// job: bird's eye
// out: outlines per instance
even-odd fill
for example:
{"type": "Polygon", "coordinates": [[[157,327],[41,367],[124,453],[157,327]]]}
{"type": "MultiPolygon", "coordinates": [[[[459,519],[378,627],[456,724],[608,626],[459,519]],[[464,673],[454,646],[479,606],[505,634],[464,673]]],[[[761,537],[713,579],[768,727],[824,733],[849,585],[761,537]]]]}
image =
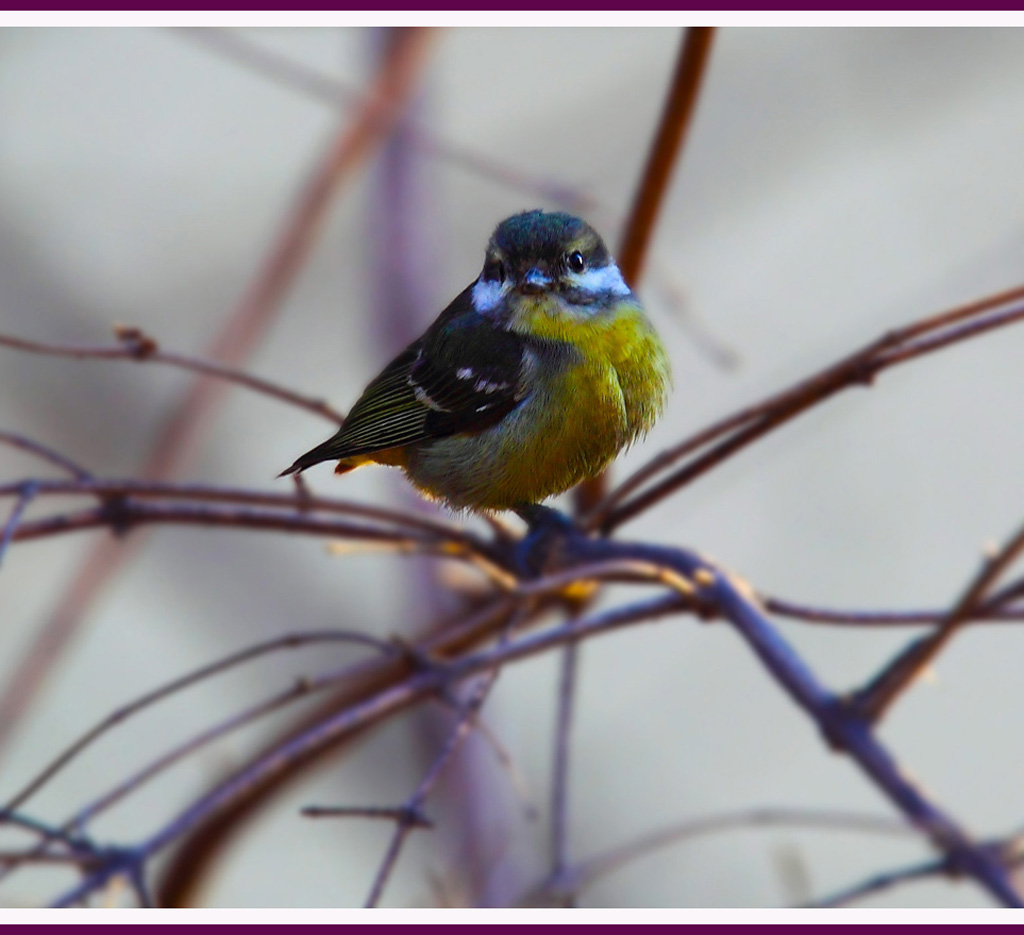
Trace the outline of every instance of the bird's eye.
{"type": "Polygon", "coordinates": [[[579,251],[574,251],[566,256],[566,265],[570,272],[579,274],[583,272],[586,266],[586,262],[583,254],[579,251]]]}
{"type": "Polygon", "coordinates": [[[492,259],[487,262],[484,272],[484,279],[495,281],[502,284],[506,278],[506,270],[502,260],[492,259]]]}

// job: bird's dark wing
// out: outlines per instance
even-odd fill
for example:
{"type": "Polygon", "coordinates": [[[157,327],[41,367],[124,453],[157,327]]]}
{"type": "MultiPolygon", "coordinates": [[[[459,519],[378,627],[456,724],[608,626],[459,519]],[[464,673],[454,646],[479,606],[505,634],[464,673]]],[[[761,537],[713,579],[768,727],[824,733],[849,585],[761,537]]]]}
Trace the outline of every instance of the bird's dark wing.
{"type": "Polygon", "coordinates": [[[300,471],[322,461],[364,455],[428,439],[482,430],[494,424],[516,407],[527,394],[528,348],[521,337],[500,327],[474,310],[468,287],[442,314],[424,335],[401,353],[365,388],[336,435],[299,458],[284,474],[300,471]]]}

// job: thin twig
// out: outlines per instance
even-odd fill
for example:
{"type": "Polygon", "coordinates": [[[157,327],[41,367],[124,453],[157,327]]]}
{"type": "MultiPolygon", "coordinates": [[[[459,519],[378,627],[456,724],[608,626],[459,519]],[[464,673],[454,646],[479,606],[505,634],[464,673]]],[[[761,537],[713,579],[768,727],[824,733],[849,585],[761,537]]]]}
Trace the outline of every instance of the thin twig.
{"type": "MultiPolygon", "coordinates": [[[[224,807],[207,814],[195,829],[188,829],[188,836],[171,858],[160,887],[161,905],[177,907],[193,904],[195,890],[219,845],[223,846],[225,829],[236,828],[275,795],[298,782],[317,761],[314,756],[292,762],[289,769],[275,772],[260,772],[256,765],[294,742],[328,718],[333,718],[341,707],[364,702],[408,672],[410,659],[445,658],[464,652],[490,638],[516,610],[519,602],[508,596],[487,602],[458,620],[435,631],[416,644],[413,652],[405,654],[402,659],[367,665],[343,678],[347,688],[340,698],[332,698],[297,727],[293,725],[267,743],[238,768],[235,775],[250,777],[224,807]]],[[[341,736],[326,748],[333,752],[341,748],[353,734],[341,736]]]]}
{"type": "MultiPolygon", "coordinates": [[[[569,776],[570,742],[576,692],[576,680],[580,648],[575,642],[568,645],[562,653],[557,703],[552,791],[552,802],[551,879],[559,880],[569,865],[568,827],[569,823],[569,776]]],[[[571,898],[566,905],[572,905],[571,898]]]]}
{"type": "Polygon", "coordinates": [[[21,485],[21,491],[10,512],[6,521],[0,531],[0,565],[2,565],[5,553],[17,532],[22,517],[26,509],[37,493],[37,482],[29,481],[21,485]]]}
{"type": "Polygon", "coordinates": [[[14,535],[14,541],[27,541],[53,535],[112,526],[122,528],[150,525],[190,525],[270,530],[389,543],[400,549],[428,551],[437,544],[437,538],[421,533],[396,531],[376,526],[287,512],[246,508],[225,508],[214,505],[182,503],[171,505],[156,503],[128,502],[120,506],[115,516],[104,506],[21,523],[14,535]]]}
{"type": "Polygon", "coordinates": [[[35,440],[22,435],[0,430],[0,441],[13,447],[28,451],[45,460],[61,468],[80,480],[90,479],[91,473],[62,454],[46,446],[35,440]]]}
{"type": "MultiPolygon", "coordinates": [[[[806,908],[826,908],[841,907],[904,883],[941,875],[955,878],[959,874],[947,857],[873,875],[866,880],[838,891],[827,897],[807,904],[806,908]]],[[[1002,840],[983,842],[980,846],[993,854],[1008,868],[1019,867],[1024,861],[1024,852],[1022,848],[1021,832],[1017,831],[1002,840]]]]}
{"type": "Polygon", "coordinates": [[[688,132],[692,124],[709,58],[714,34],[714,27],[689,27],[685,33],[656,136],[652,143],[631,210],[618,259],[625,278],[630,282],[639,282],[659,211],[688,132]]]}
{"type": "MultiPolygon", "coordinates": [[[[393,525],[399,528],[433,534],[439,539],[489,554],[487,543],[458,526],[439,517],[336,498],[317,497],[311,494],[298,498],[292,494],[274,493],[248,489],[196,484],[176,484],[145,480],[89,478],[78,481],[34,481],[37,496],[94,496],[103,500],[148,499],[191,500],[222,505],[231,504],[271,507],[300,514],[324,513],[353,515],[393,525]]],[[[23,481],[7,485],[0,485],[0,498],[21,496],[23,481]]]]}
{"type": "MultiPolygon", "coordinates": [[[[336,673],[328,672],[318,676],[298,678],[291,686],[216,723],[168,750],[77,811],[52,831],[45,827],[40,830],[42,837],[37,847],[24,853],[27,859],[46,853],[51,843],[83,828],[101,814],[179,761],[218,740],[289,704],[341,683],[355,680],[372,668],[373,660],[365,660],[336,673]]],[[[19,802],[34,792],[72,757],[65,754],[18,796],[19,802]]],[[[378,648],[392,661],[402,653],[392,644],[374,640],[361,634],[356,634],[356,642],[378,648]]],[[[0,873],[0,880],[17,868],[20,862],[12,860],[0,873]]],[[[326,633],[329,640],[336,638],[346,642],[348,633],[326,633]]],[[[67,752],[75,756],[85,744],[80,740],[67,752]]],[[[95,739],[101,731],[95,729],[82,739],[87,742],[95,739]]],[[[274,649],[274,643],[287,643],[291,637],[265,644],[267,651],[274,649]]],[[[315,642],[317,634],[308,634],[314,639],[306,640],[307,635],[297,634],[302,642],[315,642]]],[[[181,688],[190,676],[167,688],[181,688]]],[[[245,661],[243,652],[240,656],[227,661],[233,663],[245,661]]],[[[104,730],[108,725],[104,723],[99,726],[104,730]]],[[[157,699],[141,699],[150,702],[157,699]]]]}
{"type": "Polygon", "coordinates": [[[94,853],[97,848],[85,837],[71,832],[67,829],[55,827],[3,806],[0,810],[0,824],[10,825],[33,833],[40,836],[44,841],[58,841],[66,845],[71,851],[94,853]]]}
{"type": "Polygon", "coordinates": [[[893,887],[948,872],[948,862],[940,859],[923,862],[912,866],[884,872],[874,875],[866,880],[806,904],[806,908],[835,908],[842,907],[893,887]]]}
{"type": "Polygon", "coordinates": [[[74,741],[0,808],[0,815],[20,807],[60,771],[88,747],[111,729],[160,701],[212,677],[271,653],[298,649],[315,643],[336,642],[352,643],[373,648],[387,655],[395,655],[398,651],[393,644],[356,631],[323,630],[319,631],[293,633],[250,646],[170,681],[118,708],[74,741]]]}
{"type": "MultiPolygon", "coordinates": [[[[299,764],[308,761],[313,754],[365,728],[397,713],[442,689],[471,676],[500,667],[507,661],[528,657],[576,639],[608,632],[642,620],[651,620],[680,610],[680,597],[673,595],[640,601],[561,626],[531,637],[526,637],[437,666],[423,667],[399,680],[385,683],[372,693],[318,721],[285,742],[276,744],[255,760],[200,797],[132,850],[143,859],[153,856],[185,835],[210,816],[241,802],[247,802],[251,786],[285,776],[293,777],[299,764]]],[[[110,871],[96,871],[57,900],[58,905],[75,904],[107,880],[110,871]]]]}
{"type": "MultiPolygon", "coordinates": [[[[301,394],[279,384],[260,378],[241,370],[197,357],[161,350],[156,341],[135,328],[117,328],[117,335],[122,341],[118,345],[94,347],[52,344],[0,334],[0,346],[42,355],[81,359],[126,360],[164,364],[239,385],[306,410],[336,423],[343,421],[344,415],[331,407],[324,401],[301,394]]],[[[65,461],[61,465],[70,468],[80,477],[90,476],[65,461]]]]}
{"type": "Polygon", "coordinates": [[[1024,287],[1018,287],[921,320],[890,332],[834,364],[778,394],[735,413],[654,457],[615,489],[582,520],[584,527],[607,533],[655,504],[746,446],[833,395],[851,387],[868,385],[884,370],[980,334],[1024,320],[1024,287]],[[630,494],[681,459],[717,441],[716,445],[658,482],[627,499],[630,494]],[[929,340],[915,340],[922,334],[947,329],[929,340]],[[966,319],[984,315],[988,318],[961,324],[966,319]]]}
{"type": "Polygon", "coordinates": [[[732,830],[771,826],[798,827],[826,830],[844,830],[883,834],[920,836],[921,831],[905,821],[873,815],[835,810],[822,810],[780,807],[763,807],[706,816],[677,823],[565,868],[562,874],[535,887],[521,902],[532,904],[541,899],[554,898],[560,902],[566,898],[574,899],[597,880],[659,850],[690,842],[699,838],[732,830]]]}
{"type": "Polygon", "coordinates": [[[479,713],[472,717],[473,727],[484,740],[492,750],[499,764],[508,772],[513,788],[521,803],[524,816],[529,820],[534,820],[537,816],[538,812],[526,779],[522,771],[517,765],[511,753],[479,713]]]}
{"type": "Polygon", "coordinates": [[[952,638],[982,606],[986,594],[1002,574],[1019,556],[1024,549],[1024,525],[997,554],[984,561],[981,569],[971,582],[961,597],[933,632],[911,643],[876,676],[867,686],[855,693],[850,702],[862,716],[873,723],[878,722],[896,700],[934,660],[952,638]]]}
{"type": "Polygon", "coordinates": [[[375,908],[379,903],[381,896],[410,831],[415,827],[429,826],[429,819],[425,826],[422,817],[422,806],[449,761],[472,730],[472,718],[479,710],[494,684],[498,674],[496,669],[484,675],[474,688],[446,742],[413,794],[399,810],[400,816],[391,840],[376,874],[365,904],[365,908],[375,908]]]}
{"type": "MultiPolygon", "coordinates": [[[[760,599],[766,610],[776,615],[787,617],[802,622],[863,628],[887,628],[909,626],[933,626],[941,623],[948,615],[948,610],[874,611],[858,611],[806,606],[778,598],[762,595],[760,599]]],[[[976,609],[964,621],[974,623],[1019,623],[1024,620],[1024,609],[1002,607],[995,597],[976,609]]]]}
{"type": "MultiPolygon", "coordinates": [[[[680,157],[684,143],[695,113],[714,35],[714,27],[689,27],[684,31],[674,70],[655,134],[651,142],[644,168],[638,180],[629,215],[626,221],[618,254],[618,262],[626,281],[637,287],[643,274],[644,264],[652,243],[656,221],[674,168],[680,157]]],[[[607,471],[582,483],[574,490],[574,507],[577,515],[587,515],[606,493],[607,471]]]]}
{"type": "MultiPolygon", "coordinates": [[[[366,908],[374,908],[378,905],[384,889],[410,831],[416,825],[416,817],[422,817],[423,805],[444,769],[475,726],[475,721],[500,672],[499,666],[486,671],[469,692],[469,696],[459,707],[456,724],[450,732],[447,740],[414,792],[401,808],[402,817],[397,823],[394,833],[375,877],[365,904],[366,908]]],[[[505,624],[497,645],[501,647],[507,645],[515,627],[526,619],[530,608],[526,605],[520,608],[505,624]]]]}

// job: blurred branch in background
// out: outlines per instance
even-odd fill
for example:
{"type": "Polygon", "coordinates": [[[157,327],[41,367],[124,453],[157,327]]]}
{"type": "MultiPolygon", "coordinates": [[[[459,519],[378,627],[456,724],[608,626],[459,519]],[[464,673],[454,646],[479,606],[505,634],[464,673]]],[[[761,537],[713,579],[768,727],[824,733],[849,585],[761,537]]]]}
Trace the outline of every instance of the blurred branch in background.
{"type": "MultiPolygon", "coordinates": [[[[335,107],[350,109],[363,105],[361,92],[289,58],[249,40],[232,30],[203,28],[174,28],[173,32],[264,77],[335,107]]],[[[442,159],[482,178],[577,212],[585,213],[593,208],[594,200],[591,195],[558,179],[549,179],[524,173],[518,168],[477,151],[440,138],[427,121],[416,118],[406,121],[402,132],[404,139],[418,154],[442,159]]]]}

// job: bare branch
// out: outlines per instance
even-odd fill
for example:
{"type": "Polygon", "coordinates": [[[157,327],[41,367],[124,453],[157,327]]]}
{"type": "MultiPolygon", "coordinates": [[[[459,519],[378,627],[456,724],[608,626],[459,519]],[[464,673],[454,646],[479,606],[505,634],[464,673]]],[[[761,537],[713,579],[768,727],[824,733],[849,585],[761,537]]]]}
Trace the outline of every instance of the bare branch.
{"type": "Polygon", "coordinates": [[[861,715],[873,723],[881,719],[887,710],[937,656],[953,637],[982,606],[986,594],[1004,572],[1024,550],[1024,526],[999,552],[984,561],[981,569],[964,593],[934,632],[911,643],[876,677],[864,688],[855,693],[850,702],[861,715]]]}
{"type": "MultiPolygon", "coordinates": [[[[0,346],[42,355],[81,359],[126,360],[163,364],[223,380],[288,403],[339,424],[345,417],[322,400],[300,394],[283,386],[236,369],[196,357],[161,350],[156,341],[135,328],[120,327],[115,330],[121,344],[107,347],[92,347],[51,344],[0,334],[0,346]]],[[[91,476],[59,456],[50,456],[50,460],[61,458],[58,462],[81,478],[91,476]]]]}
{"type": "Polygon", "coordinates": [[[699,838],[732,830],[775,826],[816,829],[825,831],[846,830],[860,832],[906,836],[921,835],[921,831],[907,822],[873,815],[835,810],[820,810],[784,807],[763,807],[711,815],[679,822],[566,868],[558,877],[551,878],[532,890],[521,902],[531,905],[540,901],[574,899],[600,878],[615,872],[634,861],[666,848],[688,843],[699,838]]]}
{"type": "Polygon", "coordinates": [[[585,527],[607,533],[652,506],[756,440],[838,392],[856,386],[868,386],[882,370],[998,328],[1024,320],[1024,287],[1018,287],[924,319],[883,335],[860,350],[774,396],[731,415],[650,460],[615,489],[583,519],[585,527]],[[693,452],[693,460],[654,485],[628,499],[628,495],[693,452]],[[926,340],[917,340],[921,335],[942,332],[926,340]],[[704,455],[695,453],[717,441],[704,455]],[[960,324],[966,319],[981,319],[960,324]]]}
{"type": "Polygon", "coordinates": [[[422,816],[422,806],[446,766],[473,728],[473,720],[489,694],[499,672],[495,669],[484,675],[472,690],[448,739],[413,794],[398,811],[400,816],[396,828],[374,880],[365,904],[368,909],[378,905],[384,889],[410,830],[416,827],[430,826],[429,821],[422,816]]]}
{"type": "Polygon", "coordinates": [[[325,630],[305,633],[293,633],[257,644],[231,654],[164,684],[117,709],[76,740],[0,808],[0,815],[20,807],[60,771],[89,746],[113,728],[156,703],[210,678],[224,673],[233,668],[271,653],[296,649],[316,643],[333,642],[352,643],[373,648],[387,655],[395,655],[398,651],[392,644],[355,631],[325,630]]]}
{"type": "MultiPolygon", "coordinates": [[[[836,892],[829,896],[809,904],[806,908],[826,908],[841,907],[902,884],[941,875],[956,877],[958,873],[948,857],[873,875],[866,880],[836,892]]],[[[1019,867],[1024,861],[1020,831],[1002,840],[985,842],[982,846],[1008,867],[1019,867]]]]}
{"type": "MultiPolygon", "coordinates": [[[[560,879],[567,869],[569,862],[568,829],[569,817],[569,744],[572,726],[576,693],[576,677],[579,661],[580,644],[574,642],[563,650],[557,702],[553,777],[552,782],[552,804],[551,879],[560,879]]],[[[564,905],[572,906],[571,898],[564,905]]]]}
{"type": "MultiPolygon", "coordinates": [[[[685,30],[664,106],[648,154],[647,160],[638,182],[618,253],[619,265],[626,280],[636,286],[641,279],[645,260],[652,242],[657,217],[695,112],[714,34],[714,27],[690,27],[685,30]]],[[[581,516],[588,513],[605,495],[607,472],[576,485],[574,493],[575,512],[581,516]]]]}
{"type": "Polygon", "coordinates": [[[56,465],[81,480],[91,478],[91,473],[63,455],[33,439],[17,434],[0,430],[0,441],[13,447],[28,451],[49,462],[56,465]]]}
{"type": "Polygon", "coordinates": [[[916,865],[882,873],[873,876],[866,880],[808,904],[806,908],[836,908],[845,906],[869,896],[902,884],[933,876],[947,871],[947,862],[943,860],[931,860],[916,865]]]}
{"type": "MultiPolygon", "coordinates": [[[[761,595],[761,601],[767,611],[802,622],[863,628],[885,628],[909,626],[933,626],[941,623],[948,615],[948,610],[874,611],[842,610],[807,606],[778,598],[761,595]]],[[[994,598],[975,608],[964,623],[1018,623],[1024,620],[1024,609],[1002,607],[1003,602],[994,598]]]]}
{"type": "Polygon", "coordinates": [[[627,223],[619,258],[624,277],[630,282],[639,281],[657,217],[688,131],[692,124],[714,37],[714,27],[688,27],[685,33],[656,136],[652,144],[627,223]]]}
{"type": "MultiPolygon", "coordinates": [[[[998,857],[973,842],[958,825],[919,790],[872,733],[868,725],[824,687],[746,595],[746,586],[734,584],[729,575],[684,550],[569,536],[560,553],[566,565],[626,557],[661,564],[694,585],[736,627],[771,674],[817,724],[829,741],[852,756],[864,771],[901,810],[946,855],[959,872],[969,874],[1004,904],[1020,906],[1021,900],[998,857]]],[[[375,722],[440,689],[475,674],[545,650],[679,608],[680,595],[670,595],[566,623],[558,627],[445,662],[442,666],[421,667],[407,678],[347,708],[259,760],[194,803],[136,849],[139,854],[152,855],[187,831],[206,814],[225,806],[261,774],[278,773],[296,760],[371,721],[375,722]]],[[[66,903],[77,901],[106,877],[97,872],[61,900],[66,903]]]]}
{"type": "MultiPolygon", "coordinates": [[[[235,504],[276,508],[300,516],[318,513],[339,514],[363,517],[409,531],[416,531],[487,554],[490,550],[484,541],[451,522],[410,511],[397,510],[336,498],[325,498],[307,494],[301,498],[293,495],[218,486],[191,484],[175,484],[141,480],[88,478],[80,481],[33,481],[36,497],[79,495],[98,498],[102,501],[148,499],[191,500],[219,505],[235,504]]],[[[0,485],[0,498],[21,496],[23,481],[8,485],[0,485]]]]}
{"type": "Polygon", "coordinates": [[[37,486],[35,482],[30,481],[21,485],[21,492],[10,512],[7,520],[0,530],[0,565],[2,565],[5,553],[17,532],[22,517],[29,504],[36,495],[37,491],[37,486]]]}

